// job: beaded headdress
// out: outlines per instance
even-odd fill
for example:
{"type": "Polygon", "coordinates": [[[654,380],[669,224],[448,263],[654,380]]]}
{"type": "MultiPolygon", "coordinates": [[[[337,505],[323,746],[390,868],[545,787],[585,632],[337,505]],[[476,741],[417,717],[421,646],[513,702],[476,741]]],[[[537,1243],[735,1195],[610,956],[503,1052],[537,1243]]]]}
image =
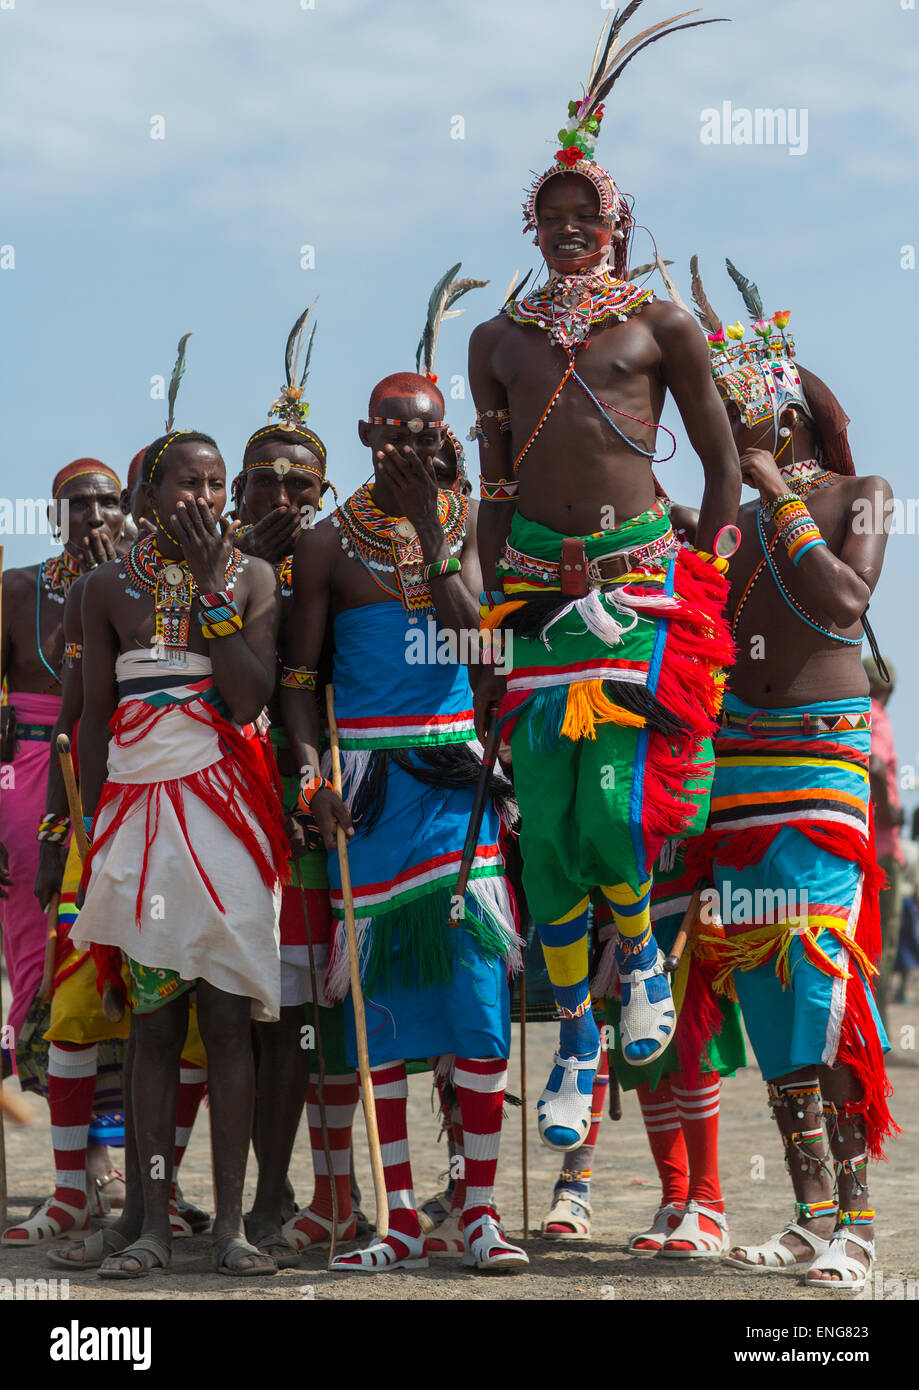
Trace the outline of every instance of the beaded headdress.
{"type": "MultiPolygon", "coordinates": [[[[267,462],[247,463],[246,458],[253,446],[260,440],[282,431],[290,436],[291,444],[301,439],[317,457],[318,466],[297,463],[296,467],[325,479],[327,459],[326,447],[317,434],[306,426],[305,422],[309,415],[309,403],[302,398],[308,375],[317,325],[314,321],[307,340],[303,368],[298,381],[297,376],[307,325],[315,307],[315,302],[298,317],[288,336],[285,351],[285,385],[268,411],[268,424],[251,434],[244,449],[242,470],[232,482],[233,500],[238,506],[246,472],[255,467],[273,466],[267,462]],[[272,423],[273,417],[277,417],[277,423],[272,423]]],[[[273,465],[278,472],[286,472],[292,466],[288,460],[280,458],[273,465]]]]}
{"type": "MultiPolygon", "coordinates": [[[[466,310],[453,308],[454,303],[471,289],[485,287],[489,282],[468,277],[456,278],[462,263],[457,263],[442,276],[435,286],[429,299],[425,325],[416,353],[416,370],[436,384],[437,378],[434,368],[440,328],[443,321],[460,315],[466,310]]],[[[445,422],[443,426],[444,443],[443,448],[453,450],[457,476],[452,490],[462,491],[467,479],[464,450],[458,437],[445,422]]]]}
{"type": "Polygon", "coordinates": [[[549,179],[565,172],[587,178],[599,194],[601,216],[616,224],[615,270],[618,276],[625,279],[628,257],[628,241],[633,222],[630,200],[617,187],[610,174],[595,161],[594,153],[604,113],[604,102],[626,66],[642,49],[671,33],[721,20],[693,21],[687,24],[675,22],[700,10],[691,10],[659,22],[642,31],[622,47],[621,30],[644,1],[632,0],[622,11],[613,13],[605,23],[596,47],[583,96],[568,102],[568,123],[557,133],[560,144],[553,165],[536,177],[528,190],[523,207],[524,231],[534,231],[537,225],[536,202],[541,189],[549,179]]]}
{"type": "Polygon", "coordinates": [[[740,292],[751,319],[752,336],[748,337],[741,321],[725,327],[706,298],[698,268],[698,257],[691,259],[692,291],[698,317],[706,329],[711,352],[712,373],[722,398],[735,402],[747,429],[770,419],[777,434],[781,414],[793,405],[809,418],[813,418],[794,357],[795,343],[785,331],[790,314],[788,310],[776,311],[769,319],[764,316],[763,303],[756,285],[740,273],[730,260],[725,260],[728,272],[740,292]]]}

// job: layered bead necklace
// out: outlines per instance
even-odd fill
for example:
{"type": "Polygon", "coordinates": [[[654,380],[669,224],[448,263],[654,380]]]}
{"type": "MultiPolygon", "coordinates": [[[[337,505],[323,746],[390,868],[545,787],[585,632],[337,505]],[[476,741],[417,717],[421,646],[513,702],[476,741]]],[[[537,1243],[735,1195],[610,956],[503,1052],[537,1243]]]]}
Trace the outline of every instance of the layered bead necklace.
{"type": "Polygon", "coordinates": [[[512,321],[540,328],[548,332],[551,341],[568,351],[584,345],[589,337],[592,326],[613,317],[623,321],[653,299],[653,292],[617,278],[608,270],[558,276],[507,306],[505,312],[512,321]]]}
{"type": "MultiPolygon", "coordinates": [[[[143,592],[154,596],[155,625],[154,648],[161,664],[186,665],[191,610],[197,587],[184,560],[168,561],[158,550],[155,536],[144,536],[126,553],[121,577],[130,581],[125,591],[131,598],[139,598],[143,592]]],[[[229,590],[246,562],[246,557],[235,547],[230,556],[225,573],[225,588],[229,590]]]]}
{"type": "MultiPolygon", "coordinates": [[[[413,525],[407,518],[388,516],[373,503],[372,484],[365,483],[332,514],[332,523],[341,533],[341,547],[351,559],[359,559],[379,587],[393,598],[398,598],[409,615],[409,623],[417,623],[419,613],[434,606],[430,587],[422,575],[425,562],[420,540],[413,525]],[[396,588],[391,588],[379,578],[380,573],[394,574],[396,588]]],[[[450,555],[456,555],[463,547],[468,504],[466,497],[450,491],[439,490],[437,503],[438,517],[450,555]]]]}
{"type": "Polygon", "coordinates": [[[38,584],[55,603],[63,604],[74,581],[80,573],[79,562],[65,549],[61,554],[46,559],[39,565],[38,584]]]}

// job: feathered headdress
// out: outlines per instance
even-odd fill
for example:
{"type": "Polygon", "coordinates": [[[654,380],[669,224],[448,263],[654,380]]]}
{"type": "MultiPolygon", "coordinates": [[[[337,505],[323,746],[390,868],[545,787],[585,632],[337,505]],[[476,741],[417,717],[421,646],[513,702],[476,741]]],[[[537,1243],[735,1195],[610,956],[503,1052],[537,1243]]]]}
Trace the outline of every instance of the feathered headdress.
{"type": "Polygon", "coordinates": [[[267,418],[278,417],[280,429],[295,429],[305,421],[309,414],[309,403],[302,400],[303,392],[307,379],[317,324],[314,321],[308,340],[302,375],[297,383],[297,373],[307,324],[317,301],[316,301],[298,317],[288,337],[285,352],[285,368],[286,384],[281,389],[280,397],[272,403],[267,418]]]}
{"type": "MultiPolygon", "coordinates": [[[[457,278],[462,263],[456,263],[438,281],[429,298],[425,325],[416,352],[416,370],[436,384],[438,379],[434,369],[440,328],[443,321],[461,315],[466,308],[454,309],[453,305],[464,295],[474,288],[484,287],[490,282],[467,277],[457,278]]],[[[460,439],[445,423],[443,429],[445,446],[452,447],[455,458],[457,477],[454,487],[461,492],[466,480],[465,455],[460,439]]]]}
{"type": "Polygon", "coordinates": [[[185,370],[186,344],[192,333],[186,333],[180,339],[177,346],[177,356],[170,380],[167,393],[167,406],[168,412],[165,430],[167,435],[173,432],[174,426],[174,412],[179,386],[185,370]]]}
{"type": "Polygon", "coordinates": [[[594,153],[604,113],[604,102],[626,67],[639,52],[661,38],[680,30],[723,21],[718,19],[678,23],[700,10],[692,9],[659,22],[642,31],[623,46],[621,35],[622,29],[644,1],[632,0],[622,11],[613,13],[605,23],[596,47],[582,98],[568,102],[568,122],[558,133],[560,147],[556,152],[554,164],[535,179],[528,191],[524,207],[524,229],[529,232],[536,229],[536,201],[541,188],[548,179],[566,171],[588,178],[599,194],[601,216],[617,222],[617,239],[616,270],[623,278],[627,263],[626,246],[632,223],[631,212],[625,195],[621,194],[610,175],[594,161],[594,153]]]}
{"type": "MultiPolygon", "coordinates": [[[[307,381],[317,325],[314,321],[307,340],[303,367],[298,379],[299,366],[308,322],[316,305],[315,301],[297,318],[288,336],[285,351],[285,373],[286,383],[279,396],[272,404],[268,413],[268,425],[254,432],[247,442],[243,456],[243,470],[233,482],[234,498],[240,492],[244,475],[250,467],[267,465],[246,463],[250,451],[261,439],[281,431],[300,438],[316,456],[320,466],[296,465],[325,479],[327,456],[325,444],[305,423],[309,415],[309,403],[303,400],[303,391],[307,381]],[[275,416],[278,422],[271,423],[275,416]]],[[[287,460],[278,460],[275,466],[289,464],[287,460]]]]}

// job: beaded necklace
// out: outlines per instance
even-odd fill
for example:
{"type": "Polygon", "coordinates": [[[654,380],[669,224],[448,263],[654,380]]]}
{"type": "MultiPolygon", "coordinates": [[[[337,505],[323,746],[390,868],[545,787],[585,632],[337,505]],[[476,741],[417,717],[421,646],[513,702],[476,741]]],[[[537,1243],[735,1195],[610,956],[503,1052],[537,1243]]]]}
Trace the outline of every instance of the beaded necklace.
{"type": "Polygon", "coordinates": [[[593,326],[614,316],[623,322],[643,305],[653,299],[653,291],[639,288],[631,282],[620,280],[608,271],[557,276],[544,285],[508,305],[503,312],[514,321],[548,331],[551,341],[567,350],[585,345],[593,326]]]}
{"type": "MultiPolygon", "coordinates": [[[[155,536],[144,536],[124,556],[124,569],[120,576],[131,581],[126,591],[132,598],[139,598],[141,592],[154,595],[155,627],[154,647],[160,664],[185,665],[192,603],[198,589],[184,560],[168,561],[158,550],[155,536]]],[[[246,562],[246,557],[235,547],[231,553],[225,572],[225,587],[229,590],[246,562]]]]}
{"type": "Polygon", "coordinates": [[[63,604],[74,581],[80,572],[79,562],[65,550],[61,554],[45,559],[39,566],[39,585],[54,602],[63,604]]]}
{"type": "Polygon", "coordinates": [[[41,638],[41,597],[43,591],[54,602],[64,604],[71,587],[80,572],[78,563],[65,549],[60,555],[51,557],[39,564],[36,592],[35,624],[36,628],[36,646],[38,657],[57,685],[61,685],[61,673],[55,670],[44,655],[41,638]]]}
{"type": "MultiPolygon", "coordinates": [[[[413,525],[407,518],[389,516],[376,507],[372,498],[372,484],[366,482],[332,514],[332,524],[341,531],[341,546],[349,558],[359,560],[384,592],[400,600],[412,624],[417,623],[419,612],[434,607],[431,589],[421,574],[425,563],[421,542],[413,525]],[[391,588],[382,581],[375,572],[394,574],[396,588],[391,588]]],[[[449,552],[454,555],[461,550],[464,540],[468,504],[466,496],[439,489],[437,503],[438,517],[449,552]]]]}

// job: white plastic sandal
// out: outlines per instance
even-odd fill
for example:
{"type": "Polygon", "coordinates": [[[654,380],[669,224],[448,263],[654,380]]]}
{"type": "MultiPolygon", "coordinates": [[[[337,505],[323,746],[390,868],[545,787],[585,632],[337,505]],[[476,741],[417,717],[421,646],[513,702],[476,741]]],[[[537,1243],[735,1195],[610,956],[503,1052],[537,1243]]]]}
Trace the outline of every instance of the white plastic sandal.
{"type": "Polygon", "coordinates": [[[808,1270],[817,1260],[822,1258],[829,1252],[830,1242],[794,1222],[790,1222],[783,1230],[759,1246],[739,1247],[747,1258],[740,1259],[725,1255],[725,1262],[733,1267],[756,1274],[769,1273],[796,1275],[808,1270]],[[781,1236],[793,1234],[811,1246],[812,1254],[798,1260],[789,1248],[781,1243],[781,1236]],[[764,1262],[758,1262],[761,1255],[764,1262]]]}
{"type": "Polygon", "coordinates": [[[76,1207],[59,1200],[52,1195],[27,1219],[7,1228],[0,1238],[0,1245],[7,1248],[21,1248],[35,1245],[55,1239],[81,1238],[91,1230],[91,1222],[88,1206],[76,1207]],[[64,1228],[48,1214],[52,1206],[74,1217],[74,1225],[64,1228]],[[12,1238],[12,1231],[26,1231],[27,1238],[12,1238]]]}
{"type": "Polygon", "coordinates": [[[548,1239],[566,1241],[585,1241],[590,1239],[592,1210],[589,1202],[562,1188],[558,1193],[541,1227],[542,1234],[548,1239]],[[567,1226],[568,1230],[549,1230],[552,1225],[567,1226]]]}
{"type": "Polygon", "coordinates": [[[374,1273],[402,1269],[428,1268],[429,1262],[424,1252],[425,1239],[423,1235],[413,1237],[393,1232],[394,1237],[407,1248],[407,1255],[399,1257],[394,1248],[388,1241],[375,1240],[363,1249],[349,1254],[336,1255],[329,1266],[332,1271],[374,1273]]]}
{"type": "Polygon", "coordinates": [[[625,1059],[633,1066],[648,1065],[661,1055],[673,1039],[676,1022],[675,1010],[668,983],[667,998],[655,1003],[649,999],[645,982],[654,977],[668,978],[663,968],[664,956],[659,949],[655,963],[651,968],[624,972],[620,971],[619,977],[621,984],[630,986],[629,1005],[623,1004],[619,1028],[622,1048],[625,1059]],[[631,1057],[627,1051],[628,1047],[640,1041],[651,1041],[655,1043],[654,1050],[643,1056],[631,1057]]]}
{"type": "MultiPolygon", "coordinates": [[[[297,1216],[282,1225],[281,1234],[297,1251],[303,1251],[314,1246],[327,1243],[330,1238],[333,1224],[331,1220],[320,1215],[309,1208],[303,1208],[297,1216]],[[305,1218],[327,1233],[327,1237],[319,1239],[312,1238],[296,1223],[305,1218]]],[[[346,1218],[338,1222],[336,1233],[336,1240],[350,1240],[354,1238],[356,1230],[356,1218],[354,1212],[346,1218]]]]}
{"type": "Polygon", "coordinates": [[[507,1240],[500,1224],[494,1216],[485,1214],[463,1232],[465,1251],[462,1262],[465,1267],[473,1267],[484,1273],[501,1273],[518,1271],[529,1265],[528,1257],[523,1249],[510,1244],[507,1240]]]}
{"type": "Polygon", "coordinates": [[[685,1208],[669,1204],[658,1209],[649,1230],[632,1236],[628,1247],[631,1252],[640,1255],[655,1255],[659,1253],[665,1240],[671,1236],[677,1225],[670,1225],[671,1218],[677,1218],[677,1224],[683,1216],[685,1208]],[[637,1247],[637,1241],[649,1242],[643,1247],[637,1247]]]}
{"type": "Polygon", "coordinates": [[[803,1281],[807,1286],[838,1292],[852,1293],[862,1290],[870,1280],[876,1257],[876,1244],[875,1240],[867,1241],[853,1233],[852,1229],[848,1227],[835,1232],[828,1244],[828,1251],[811,1265],[803,1281]],[[845,1246],[848,1241],[863,1249],[868,1257],[868,1263],[865,1267],[855,1258],[846,1254],[845,1246]],[[816,1280],[809,1277],[811,1271],[829,1272],[839,1274],[839,1279],[829,1280],[816,1280]]]}
{"type": "Polygon", "coordinates": [[[691,1199],[686,1206],[683,1219],[678,1227],[672,1231],[660,1250],[661,1258],[680,1259],[719,1258],[728,1248],[728,1227],[725,1215],[691,1199]],[[720,1234],[716,1235],[702,1229],[699,1220],[701,1214],[719,1227],[720,1234]],[[692,1248],[688,1250],[671,1249],[671,1242],[691,1242],[692,1248]]]}
{"type": "Polygon", "coordinates": [[[584,1071],[595,1073],[599,1065],[600,1053],[599,1047],[594,1057],[581,1059],[572,1056],[564,1057],[558,1052],[554,1053],[553,1064],[564,1072],[558,1091],[545,1089],[537,1105],[538,1127],[540,1138],[545,1145],[557,1152],[567,1152],[580,1147],[587,1137],[591,1122],[592,1091],[588,1090],[586,1095],[580,1092],[577,1085],[577,1075],[584,1071]],[[569,1130],[574,1136],[572,1140],[563,1144],[553,1142],[546,1132],[551,1129],[569,1130]]]}

